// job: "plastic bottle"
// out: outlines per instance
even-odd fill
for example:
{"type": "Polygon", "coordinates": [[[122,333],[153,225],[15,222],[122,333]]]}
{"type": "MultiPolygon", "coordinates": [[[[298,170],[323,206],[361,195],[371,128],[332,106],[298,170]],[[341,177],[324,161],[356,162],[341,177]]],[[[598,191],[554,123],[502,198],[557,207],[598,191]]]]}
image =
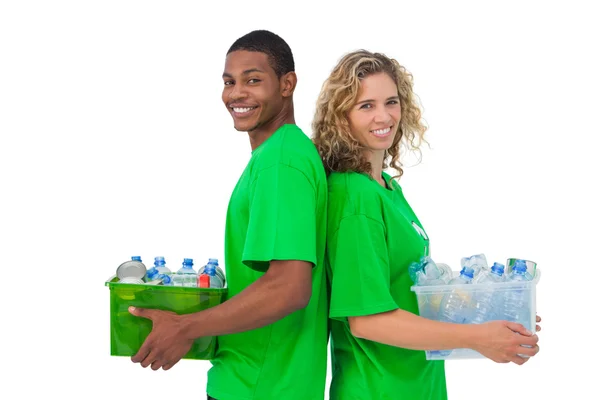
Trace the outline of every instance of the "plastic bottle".
{"type": "Polygon", "coordinates": [[[409,274],[414,283],[419,286],[440,285],[446,285],[452,277],[452,272],[448,264],[436,263],[428,256],[426,257],[422,257],[419,262],[413,262],[409,267],[409,274]]]}
{"type": "Polygon", "coordinates": [[[215,258],[209,258],[208,262],[205,266],[201,267],[198,273],[198,287],[206,287],[206,281],[201,281],[203,280],[202,275],[209,275],[210,288],[223,288],[225,285],[225,275],[222,269],[218,265],[218,260],[215,258]]]}
{"type": "Polygon", "coordinates": [[[474,271],[473,276],[475,277],[479,275],[483,271],[490,270],[485,255],[482,253],[480,254],[473,255],[469,257],[463,257],[461,260],[461,268],[468,267],[472,268],[474,271]]]}
{"type": "MultiPolygon", "coordinates": [[[[456,323],[467,323],[468,314],[471,301],[470,296],[466,293],[457,288],[445,294],[440,303],[438,320],[445,322],[456,323]]],[[[473,278],[474,270],[469,267],[464,267],[461,271],[459,276],[454,278],[449,281],[448,285],[471,284],[473,278]]],[[[436,358],[443,358],[449,356],[452,352],[452,350],[439,350],[430,352],[436,358]]]]}
{"type": "MultiPolygon", "coordinates": [[[[529,295],[530,291],[526,289],[512,288],[505,291],[503,298],[504,300],[502,316],[505,320],[519,323],[524,325],[526,328],[531,330],[530,318],[531,306],[529,295]]],[[[532,277],[527,271],[527,267],[525,261],[521,260],[517,260],[510,274],[505,281],[510,282],[516,282],[531,281],[532,277]]]]}
{"type": "MultiPolygon", "coordinates": [[[[466,320],[465,310],[469,309],[470,301],[469,296],[459,290],[452,290],[445,295],[440,305],[440,316],[439,320],[447,322],[460,323],[464,323],[466,320]]],[[[461,271],[459,276],[450,280],[449,285],[464,284],[471,284],[474,272],[472,268],[464,267],[461,271]]]]}
{"type": "Polygon", "coordinates": [[[146,276],[146,281],[152,281],[160,279],[163,280],[163,284],[168,285],[172,284],[172,281],[170,277],[171,273],[170,269],[166,267],[166,263],[164,257],[159,256],[155,258],[154,265],[151,269],[147,271],[146,276]],[[167,276],[167,279],[164,277],[167,276]]]}
{"type": "Polygon", "coordinates": [[[195,271],[193,268],[193,259],[188,258],[184,258],[182,266],[176,273],[172,275],[173,286],[193,287],[197,287],[197,276],[195,271]]]}
{"type": "Polygon", "coordinates": [[[470,322],[479,324],[485,322],[500,319],[500,314],[503,304],[503,299],[504,291],[499,292],[492,286],[496,283],[504,282],[504,273],[505,265],[495,262],[489,271],[484,271],[473,280],[473,283],[488,286],[474,293],[470,322]]]}

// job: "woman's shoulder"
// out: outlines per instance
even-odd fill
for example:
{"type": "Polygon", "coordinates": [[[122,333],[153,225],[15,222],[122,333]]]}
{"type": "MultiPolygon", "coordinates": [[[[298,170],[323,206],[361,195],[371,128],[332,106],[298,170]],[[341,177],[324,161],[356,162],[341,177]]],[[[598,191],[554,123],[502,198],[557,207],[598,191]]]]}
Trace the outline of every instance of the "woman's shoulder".
{"type": "Polygon", "coordinates": [[[344,214],[361,213],[369,212],[374,207],[380,210],[381,198],[380,192],[375,185],[378,185],[374,180],[365,174],[353,172],[333,172],[328,177],[328,200],[330,208],[342,208],[345,210],[344,214]]]}
{"type": "Polygon", "coordinates": [[[331,172],[328,177],[328,184],[330,193],[336,194],[339,193],[354,194],[371,193],[375,193],[373,185],[373,180],[365,174],[354,172],[331,172]]]}

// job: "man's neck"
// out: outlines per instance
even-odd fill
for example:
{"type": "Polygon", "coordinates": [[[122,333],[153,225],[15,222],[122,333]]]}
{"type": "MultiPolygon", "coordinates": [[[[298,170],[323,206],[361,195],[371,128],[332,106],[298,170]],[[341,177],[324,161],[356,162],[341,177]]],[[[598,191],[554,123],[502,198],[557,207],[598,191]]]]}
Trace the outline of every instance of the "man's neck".
{"type": "Polygon", "coordinates": [[[253,151],[261,145],[267,140],[282,126],[286,124],[295,124],[294,112],[292,108],[291,112],[284,112],[276,117],[271,121],[255,130],[248,132],[251,147],[252,151],[253,151]]]}

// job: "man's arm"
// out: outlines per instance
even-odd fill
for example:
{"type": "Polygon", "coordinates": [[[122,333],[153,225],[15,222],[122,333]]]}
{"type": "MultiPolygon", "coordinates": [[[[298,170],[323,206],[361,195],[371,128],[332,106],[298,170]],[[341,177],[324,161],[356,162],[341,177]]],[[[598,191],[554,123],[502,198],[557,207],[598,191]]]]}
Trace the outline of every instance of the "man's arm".
{"type": "Polygon", "coordinates": [[[207,336],[217,336],[241,332],[260,328],[275,322],[296,311],[305,307],[310,300],[312,288],[312,264],[304,261],[288,260],[283,261],[275,260],[271,261],[267,272],[260,278],[237,295],[222,304],[200,312],[181,316],[184,334],[186,338],[191,339],[207,336]]]}
{"type": "Polygon", "coordinates": [[[260,278],[237,295],[222,304],[200,312],[180,315],[172,312],[153,309],[145,309],[130,307],[130,312],[134,315],[152,320],[153,324],[152,330],[137,353],[132,358],[132,362],[140,362],[143,367],[151,365],[153,370],[161,368],[167,370],[173,367],[190,349],[195,339],[199,337],[224,335],[256,329],[270,324],[279,320],[295,311],[306,307],[310,299],[312,290],[312,263],[292,260],[290,261],[271,261],[267,272],[260,278]]]}

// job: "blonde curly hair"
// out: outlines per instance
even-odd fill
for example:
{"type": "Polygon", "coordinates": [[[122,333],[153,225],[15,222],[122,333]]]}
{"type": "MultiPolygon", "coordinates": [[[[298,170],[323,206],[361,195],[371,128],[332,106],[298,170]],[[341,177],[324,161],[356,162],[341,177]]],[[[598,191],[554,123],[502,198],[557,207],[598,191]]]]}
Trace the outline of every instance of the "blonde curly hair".
{"type": "Polygon", "coordinates": [[[416,96],[413,92],[413,76],[395,60],[380,53],[374,53],[364,50],[359,50],[347,54],[341,59],[323,84],[317,102],[315,116],[312,123],[313,141],[319,152],[327,173],[352,171],[371,175],[371,166],[364,156],[364,148],[351,134],[347,114],[357,101],[361,80],[373,74],[386,73],[396,82],[400,99],[401,119],[392,145],[384,154],[382,169],[390,167],[400,172],[393,178],[399,178],[403,173],[400,157],[403,145],[409,150],[415,150],[420,154],[419,146],[426,141],[423,136],[427,128],[421,120],[421,111],[416,96]]]}

